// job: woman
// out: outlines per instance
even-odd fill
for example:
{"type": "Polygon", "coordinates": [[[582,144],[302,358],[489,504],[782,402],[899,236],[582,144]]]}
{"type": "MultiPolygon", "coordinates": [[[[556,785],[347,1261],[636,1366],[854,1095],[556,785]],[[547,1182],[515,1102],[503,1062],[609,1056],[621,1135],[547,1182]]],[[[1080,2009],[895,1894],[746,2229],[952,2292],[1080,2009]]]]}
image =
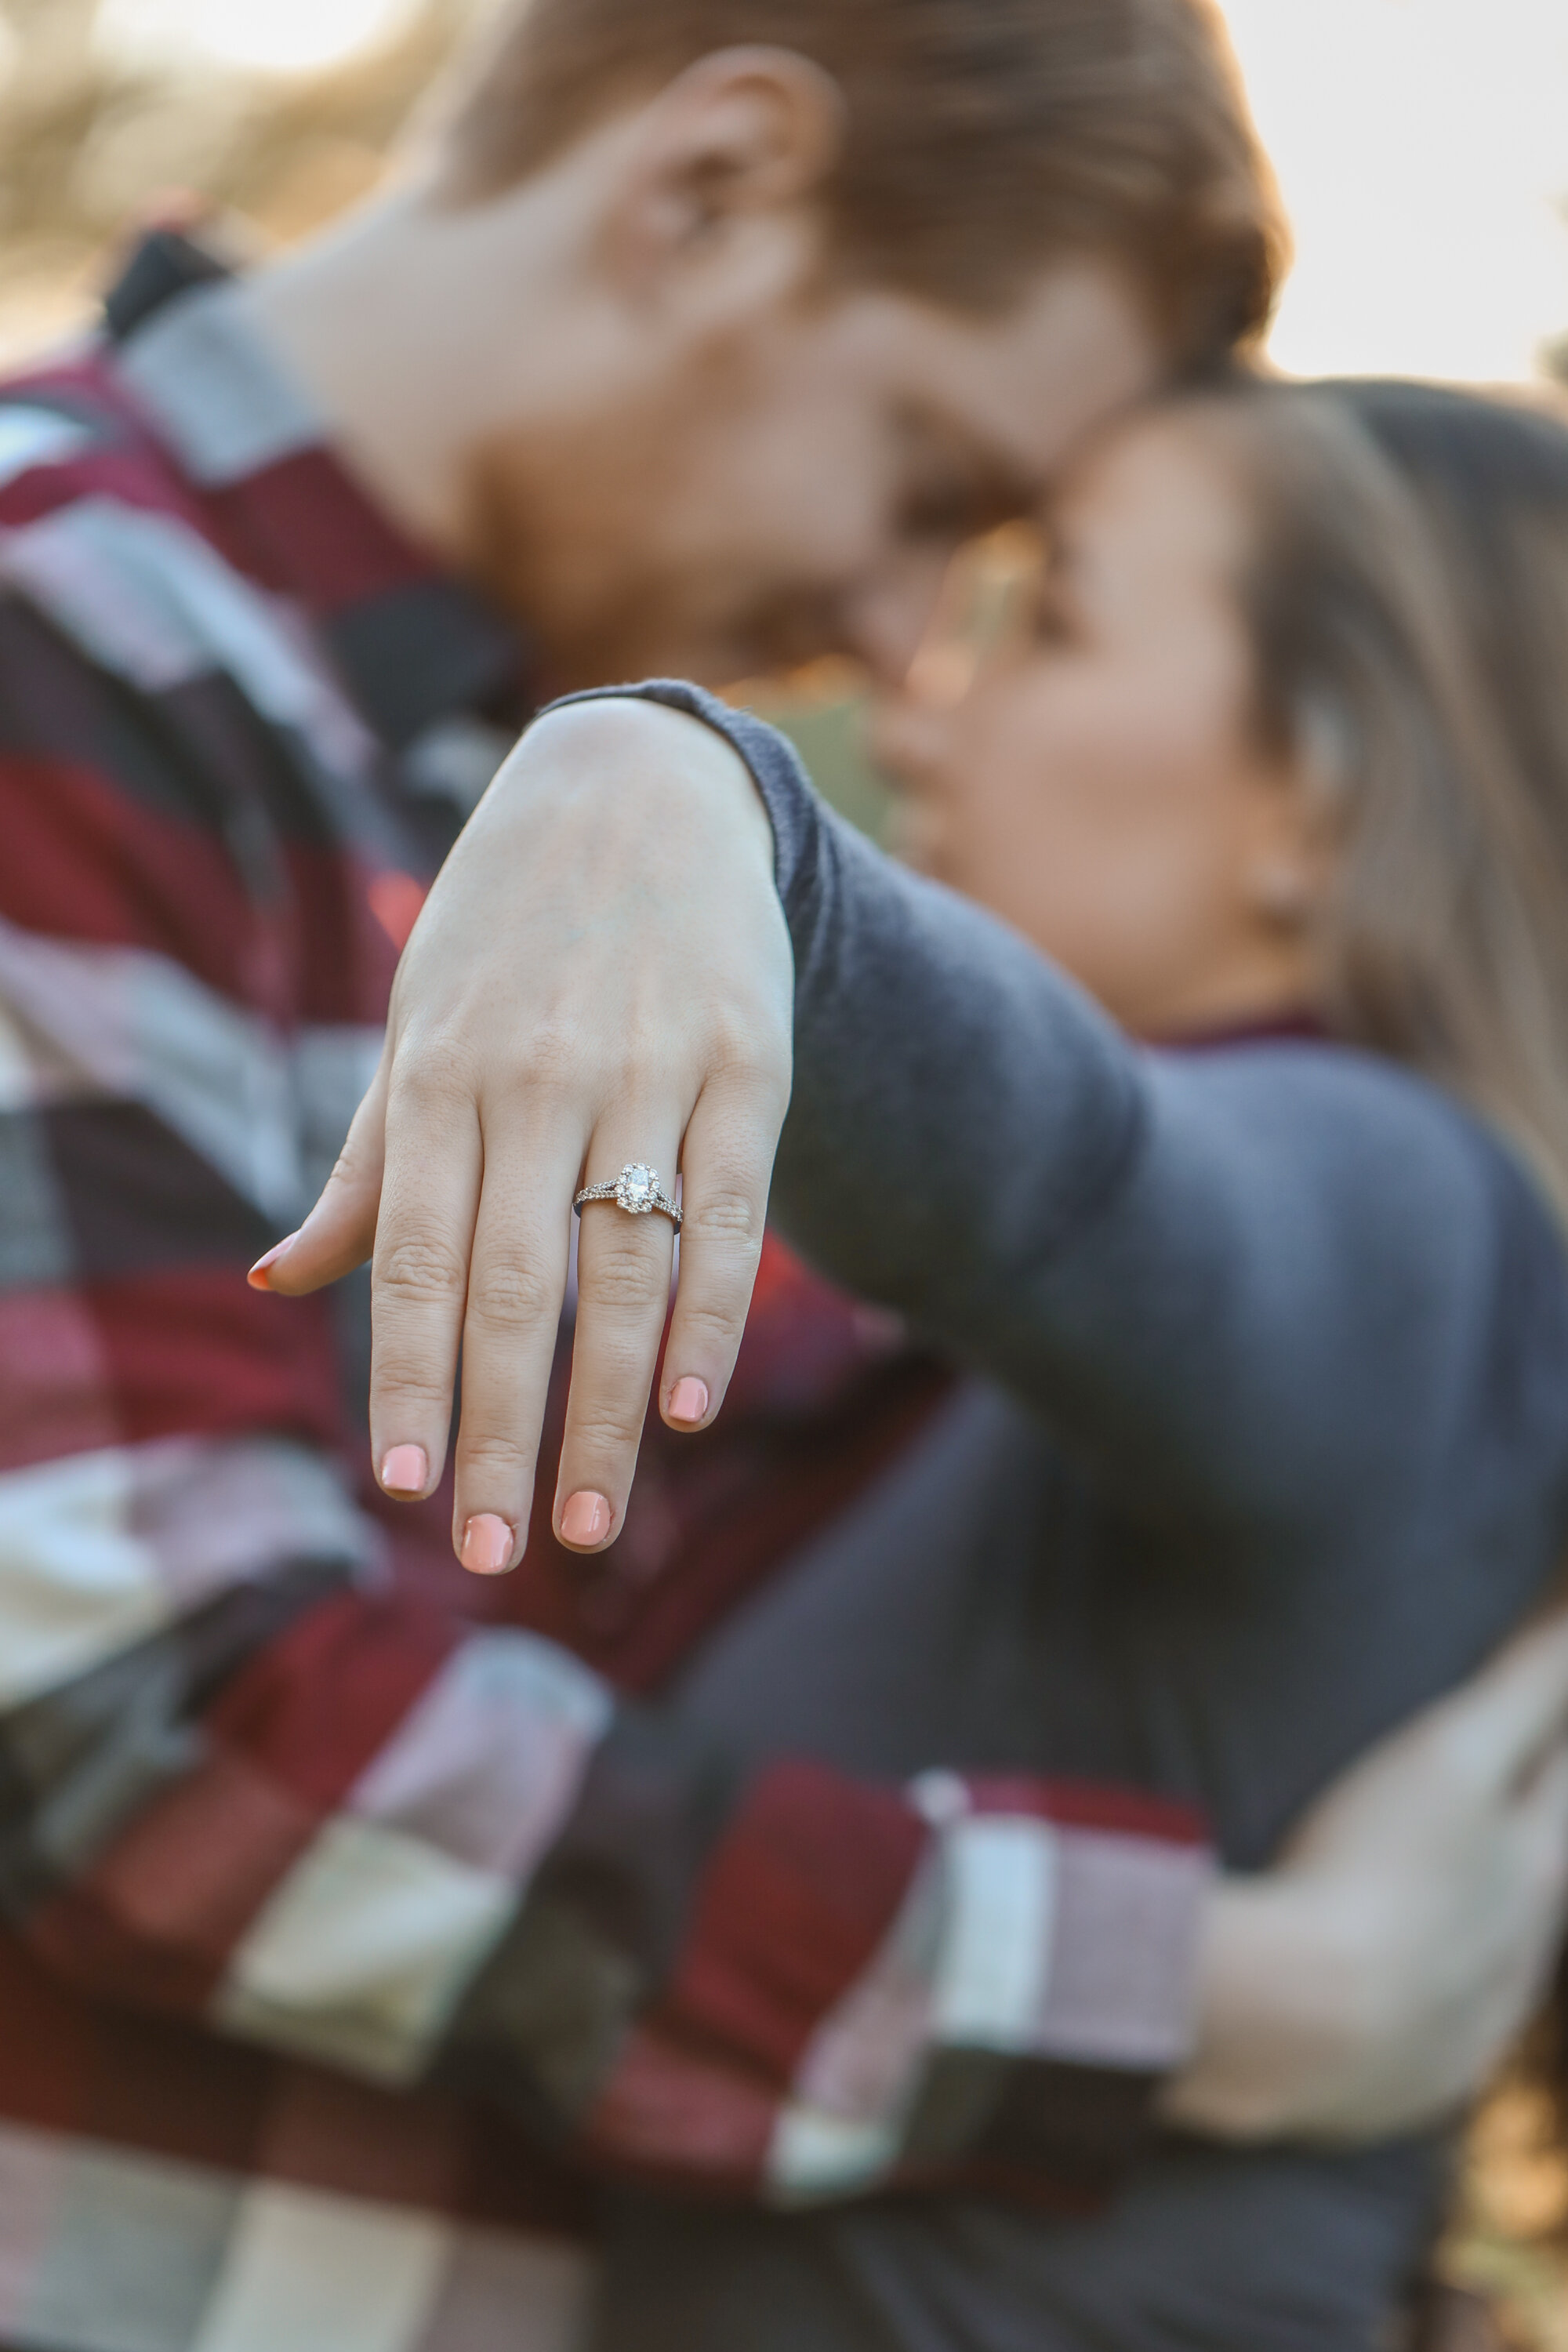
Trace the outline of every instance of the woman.
{"type": "MultiPolygon", "coordinates": [[[[927,857],[1012,928],[902,877],[827,818],[776,737],[682,688],[554,713],[524,740],[421,921],[400,979],[387,1059],[340,1181],[281,1265],[295,1289],[363,1254],[386,1128],[375,1447],[443,1444],[442,1378],[465,1328],[458,1518],[521,1526],[568,1198],[637,1157],[684,1169],[688,1240],[659,1394],[668,1419],[701,1425],[722,1399],[787,1082],[793,955],[795,1084],[773,1187],[779,1221],[840,1282],[896,1308],[984,1375],[949,1411],[911,1481],[715,1640],[684,1681],[686,1707],[762,1755],[790,1748],[875,1773],[981,1755],[993,1769],[1130,1777],[1205,1803],[1231,1863],[1257,1864],[1336,1765],[1463,1673],[1539,1590],[1568,1530],[1568,1272],[1552,1200],[1568,1193],[1562,861],[1544,777],[1518,762],[1399,474],[1325,397],[1241,389],[1197,396],[1132,424],[1089,458],[1058,507],[1040,633],[949,711],[920,713],[895,730],[927,857]],[[469,1256],[469,1290],[408,1280],[412,1265],[469,1256]],[[1058,965],[1127,1027],[1184,1049],[1135,1052],[1058,965]]],[[[1441,2199],[1440,2152],[1412,2141],[1358,2155],[1202,2147],[1173,2138],[1096,2221],[1041,2222],[969,2198],[791,2221],[679,2219],[634,2200],[613,2234],[601,2342],[704,2345],[1339,2347],[1371,2343],[1405,2291],[1441,2199]]],[[[619,1527],[668,1275],[663,1221],[594,1207],[584,1223],[575,1381],[555,1520],[590,1549],[619,1527]]],[[[982,2026],[1016,2030],[999,1990],[982,2026]]]]}

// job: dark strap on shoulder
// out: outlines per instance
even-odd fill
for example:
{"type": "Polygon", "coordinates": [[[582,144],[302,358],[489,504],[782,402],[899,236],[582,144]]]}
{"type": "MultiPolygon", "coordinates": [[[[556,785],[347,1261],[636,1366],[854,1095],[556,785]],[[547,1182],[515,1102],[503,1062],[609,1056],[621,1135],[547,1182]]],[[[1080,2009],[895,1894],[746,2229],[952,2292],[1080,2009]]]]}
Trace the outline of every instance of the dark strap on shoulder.
{"type": "Polygon", "coordinates": [[[122,272],[103,299],[103,318],[110,340],[121,344],[163,304],[195,287],[230,276],[230,267],[217,253],[182,232],[163,227],[150,232],[139,241],[122,272]]]}

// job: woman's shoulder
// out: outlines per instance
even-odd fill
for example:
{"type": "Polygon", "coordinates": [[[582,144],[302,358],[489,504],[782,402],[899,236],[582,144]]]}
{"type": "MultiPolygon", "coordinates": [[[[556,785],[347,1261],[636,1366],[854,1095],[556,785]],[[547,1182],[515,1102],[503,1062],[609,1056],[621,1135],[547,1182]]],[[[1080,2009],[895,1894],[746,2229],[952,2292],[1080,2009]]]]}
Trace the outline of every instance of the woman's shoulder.
{"type": "Polygon", "coordinates": [[[1266,1517],[1315,1496],[1348,1508],[1351,1498],[1451,1496],[1485,1465],[1504,1468],[1521,1494],[1561,1493],[1568,1480],[1568,1245],[1547,1196],[1520,1153],[1494,1127],[1443,1088],[1380,1055],[1329,1041],[1259,1038],[1198,1053],[1152,1052],[1142,1057],[1142,1139],[1126,1206],[1117,1272],[1149,1293],[1144,1320],[1163,1327],[1164,1374],[1201,1352],[1205,1379],[1182,1412],[1212,1431],[1230,1493],[1266,1517]]]}

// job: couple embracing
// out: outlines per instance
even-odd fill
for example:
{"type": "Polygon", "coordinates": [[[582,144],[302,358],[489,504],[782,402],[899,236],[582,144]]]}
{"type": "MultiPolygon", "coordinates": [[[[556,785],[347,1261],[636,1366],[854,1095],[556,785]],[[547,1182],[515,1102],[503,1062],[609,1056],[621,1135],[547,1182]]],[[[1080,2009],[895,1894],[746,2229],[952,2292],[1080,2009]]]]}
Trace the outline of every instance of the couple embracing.
{"type": "Polygon", "coordinates": [[[1552,1621],[1492,1656],[1542,1600],[1568,1531],[1568,1127],[1559,641],[1568,604],[1568,435],[1547,415],[1405,387],[1285,390],[1246,373],[1281,261],[1272,198],[1213,24],[1195,0],[545,0],[501,18],[434,149],[394,192],[321,244],[243,278],[168,236],[132,257],[97,341],[5,388],[0,709],[11,857],[0,981],[15,1060],[0,1597],[9,1671],[4,2344],[155,2352],[864,2347],[1343,2347],[1416,2327],[1453,2116],[1542,1987],[1568,1866],[1568,1636],[1552,1621]],[[915,876],[834,820],[780,739],[704,688],[831,649],[868,666],[915,876]],[[1026,621],[953,698],[909,686],[950,556],[976,530],[1031,512],[1049,551],[1026,621]],[[345,1286],[374,1242],[371,1463],[363,1480],[363,1297],[345,1286]],[[425,883],[529,709],[552,695],[466,824],[415,925],[425,883]],[[301,1230],[242,1268],[312,1197],[369,1076],[345,1151],[301,1230]]]}

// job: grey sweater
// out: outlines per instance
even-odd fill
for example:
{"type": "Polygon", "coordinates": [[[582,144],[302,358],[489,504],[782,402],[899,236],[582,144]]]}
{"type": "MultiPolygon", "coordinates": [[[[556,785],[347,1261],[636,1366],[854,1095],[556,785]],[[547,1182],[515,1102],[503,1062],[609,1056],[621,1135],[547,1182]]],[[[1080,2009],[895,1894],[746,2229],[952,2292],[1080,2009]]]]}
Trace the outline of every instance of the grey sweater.
{"type": "MultiPolygon", "coordinates": [[[[796,970],[795,1091],[774,1174],[773,1217],[816,1266],[858,1295],[890,1306],[973,1372],[925,1442],[710,1640],[682,1678],[681,1703],[751,1756],[810,1752],[853,1770],[900,1776],[941,1764],[1131,1780],[1203,1805],[1231,1864],[1261,1864],[1308,1799],[1373,1738],[1463,1675],[1530,1603],[1568,1531],[1568,1267],[1552,1218],[1507,1149],[1440,1092],[1381,1060],[1332,1045],[1267,1042],[1194,1055],[1139,1051],[1044,959],[982,912],[897,868],[824,809],[782,737],[686,687],[642,689],[716,725],[744,756],[768,805],[796,970]]],[[[1425,2140],[1352,2154],[1227,2152],[1173,2138],[1155,2148],[1110,2210],[1081,2221],[942,2196],[784,2218],[686,2210],[637,2195],[616,2206],[595,2352],[1371,2352],[1429,2236],[1443,2184],[1440,2144],[1425,2140]]]]}

